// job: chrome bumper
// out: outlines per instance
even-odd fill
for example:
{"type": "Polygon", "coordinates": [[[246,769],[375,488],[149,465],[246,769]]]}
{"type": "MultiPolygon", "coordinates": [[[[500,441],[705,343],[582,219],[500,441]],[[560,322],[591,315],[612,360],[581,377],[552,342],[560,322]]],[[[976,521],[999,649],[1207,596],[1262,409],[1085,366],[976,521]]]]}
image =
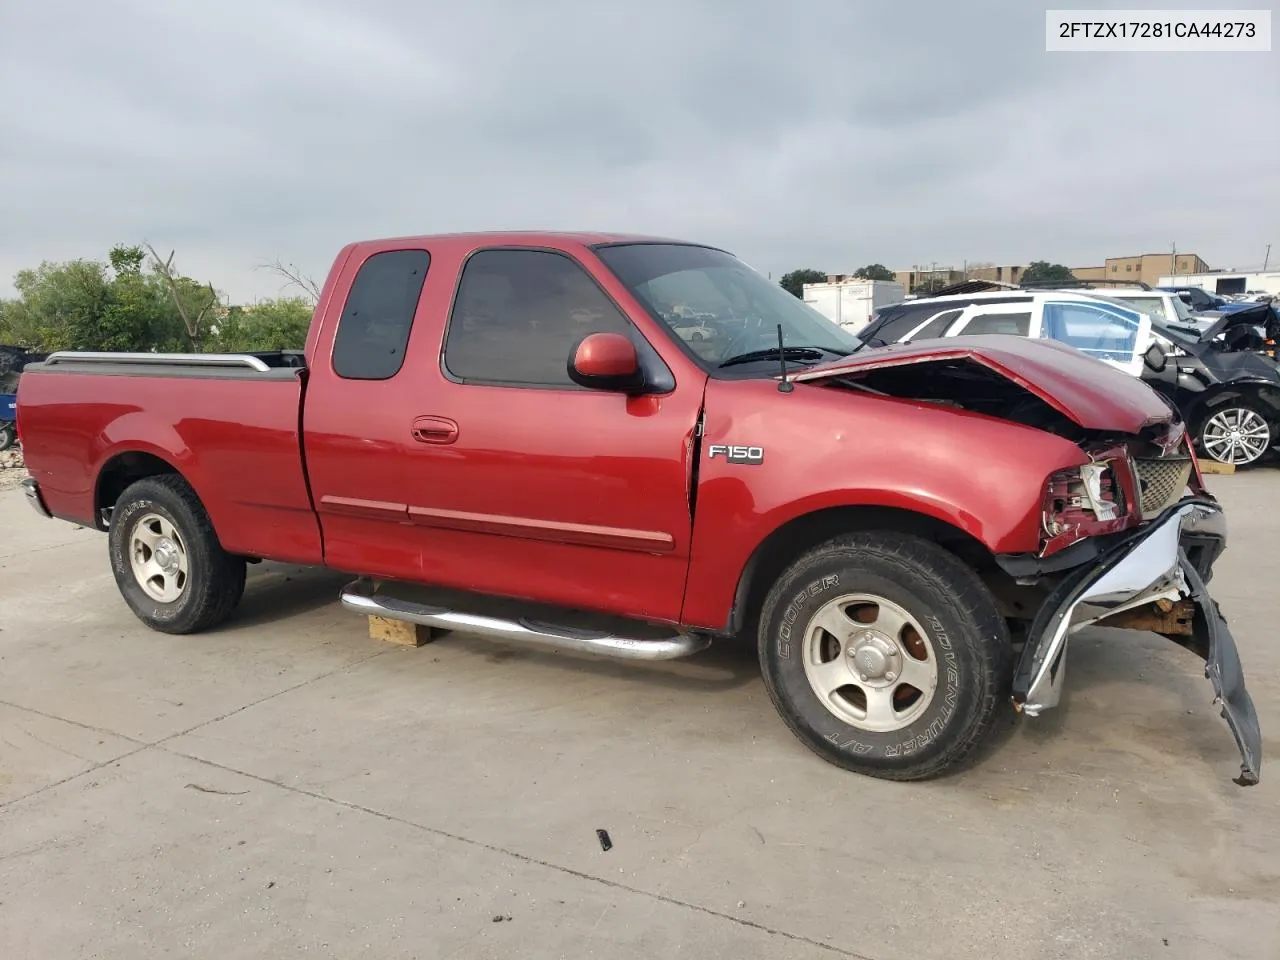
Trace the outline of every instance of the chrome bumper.
{"type": "Polygon", "coordinates": [[[1190,642],[1184,644],[1206,660],[1205,672],[1241,752],[1242,770],[1235,782],[1243,786],[1258,783],[1261,760],[1261,737],[1257,715],[1245,685],[1237,648],[1226,622],[1205,587],[1214,561],[1225,545],[1227,525],[1219,504],[1209,500],[1189,497],[1168,508],[1148,526],[1094,562],[1066,578],[1052,593],[1035,619],[1013,681],[1014,706],[1032,717],[1059,704],[1065,669],[1065,651],[1070,634],[1103,619],[1159,600],[1190,600],[1196,609],[1190,642]]]}
{"type": "Polygon", "coordinates": [[[20,485],[29,503],[42,517],[51,518],[52,516],[41,495],[38,483],[34,478],[28,477],[20,480],[20,485]]]}

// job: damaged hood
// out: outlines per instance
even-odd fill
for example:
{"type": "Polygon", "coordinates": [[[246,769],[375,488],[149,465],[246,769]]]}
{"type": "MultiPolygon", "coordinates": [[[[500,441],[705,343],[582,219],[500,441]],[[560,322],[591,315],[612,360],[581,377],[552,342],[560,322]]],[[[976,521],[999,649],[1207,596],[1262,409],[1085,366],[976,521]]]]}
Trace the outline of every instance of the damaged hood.
{"type": "Polygon", "coordinates": [[[1208,321],[1208,326],[1200,332],[1199,339],[1200,343],[1208,343],[1230,329],[1241,326],[1251,326],[1264,328],[1268,337],[1276,335],[1280,321],[1270,303],[1261,303],[1228,312],[1212,312],[1198,315],[1197,320],[1208,321]]]}
{"type": "Polygon", "coordinates": [[[1015,336],[995,334],[919,341],[876,348],[865,348],[848,357],[798,371],[788,378],[798,382],[817,382],[825,379],[856,378],[861,374],[897,366],[968,363],[977,364],[1011,380],[1085,429],[1136,434],[1149,425],[1173,421],[1174,413],[1160,395],[1141,380],[1060,343],[1015,336]]]}

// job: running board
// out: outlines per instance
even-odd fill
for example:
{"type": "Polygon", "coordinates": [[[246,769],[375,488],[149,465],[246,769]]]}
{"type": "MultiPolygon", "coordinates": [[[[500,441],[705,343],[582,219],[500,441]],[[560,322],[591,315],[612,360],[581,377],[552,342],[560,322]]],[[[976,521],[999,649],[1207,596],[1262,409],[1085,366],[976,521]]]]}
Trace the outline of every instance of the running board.
{"type": "Polygon", "coordinates": [[[340,594],[342,607],[355,613],[408,622],[438,629],[465,632],[500,640],[627,660],[658,661],[682,658],[703,650],[710,645],[710,637],[678,633],[647,639],[626,636],[610,632],[559,625],[527,617],[503,618],[461,611],[376,593],[367,582],[358,580],[345,587],[340,594]]]}

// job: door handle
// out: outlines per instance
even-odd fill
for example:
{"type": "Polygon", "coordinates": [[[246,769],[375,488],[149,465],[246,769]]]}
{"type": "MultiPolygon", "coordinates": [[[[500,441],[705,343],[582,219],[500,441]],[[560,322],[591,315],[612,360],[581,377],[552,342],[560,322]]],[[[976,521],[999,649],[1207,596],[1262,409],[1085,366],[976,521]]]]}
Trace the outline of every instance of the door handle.
{"type": "Polygon", "coordinates": [[[447,418],[430,416],[417,417],[413,422],[412,433],[413,437],[417,442],[437,444],[450,444],[456,441],[459,431],[457,423],[447,418]]]}

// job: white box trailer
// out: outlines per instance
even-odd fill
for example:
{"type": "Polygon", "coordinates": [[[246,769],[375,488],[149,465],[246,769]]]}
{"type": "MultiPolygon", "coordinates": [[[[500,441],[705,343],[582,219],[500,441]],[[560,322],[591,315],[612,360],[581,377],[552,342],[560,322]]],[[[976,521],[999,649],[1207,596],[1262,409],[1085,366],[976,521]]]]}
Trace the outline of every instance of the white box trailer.
{"type": "Polygon", "coordinates": [[[905,289],[903,284],[892,281],[868,280],[848,280],[803,285],[803,301],[829,319],[851,332],[856,332],[866,325],[875,311],[881,307],[905,299],[905,289]]]}

